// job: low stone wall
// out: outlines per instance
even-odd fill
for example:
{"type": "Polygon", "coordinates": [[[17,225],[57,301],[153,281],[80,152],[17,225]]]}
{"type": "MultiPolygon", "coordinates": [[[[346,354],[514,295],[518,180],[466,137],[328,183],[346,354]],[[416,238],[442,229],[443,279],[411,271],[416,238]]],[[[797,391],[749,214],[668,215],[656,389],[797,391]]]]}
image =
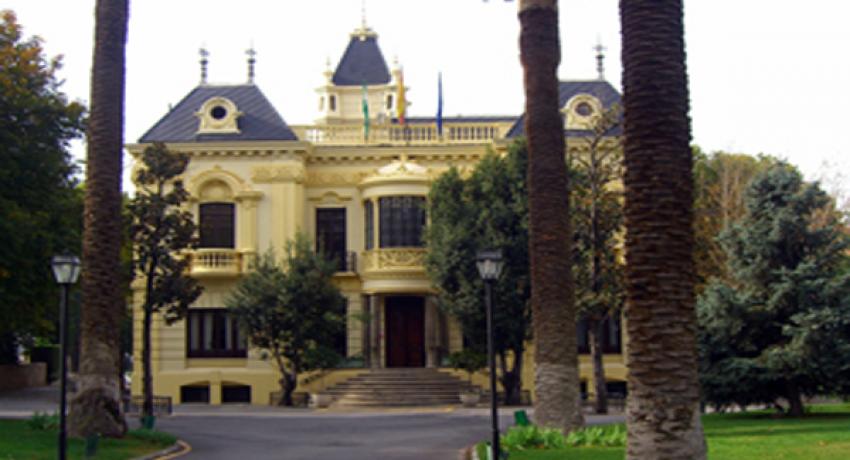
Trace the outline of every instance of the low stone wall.
{"type": "Polygon", "coordinates": [[[37,363],[14,365],[0,365],[0,392],[15,390],[31,387],[47,385],[47,364],[42,362],[37,363]]]}

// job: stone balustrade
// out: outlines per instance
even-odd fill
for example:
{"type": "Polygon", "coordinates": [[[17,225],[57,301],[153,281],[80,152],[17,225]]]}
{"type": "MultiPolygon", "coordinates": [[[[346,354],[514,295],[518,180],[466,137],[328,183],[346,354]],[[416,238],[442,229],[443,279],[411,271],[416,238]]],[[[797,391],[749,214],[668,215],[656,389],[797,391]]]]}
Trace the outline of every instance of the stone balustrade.
{"type": "Polygon", "coordinates": [[[218,277],[237,276],[243,273],[243,263],[245,260],[242,253],[234,249],[202,248],[189,253],[188,257],[191,259],[191,275],[197,277],[218,277]]]}
{"type": "Polygon", "coordinates": [[[340,125],[308,125],[290,126],[300,140],[322,145],[350,145],[373,144],[409,145],[446,144],[478,144],[487,143],[505,136],[510,126],[504,123],[494,123],[444,123],[442,136],[438,135],[436,124],[411,124],[403,126],[399,125],[375,124],[370,126],[368,138],[362,125],[358,124],[340,125]]]}

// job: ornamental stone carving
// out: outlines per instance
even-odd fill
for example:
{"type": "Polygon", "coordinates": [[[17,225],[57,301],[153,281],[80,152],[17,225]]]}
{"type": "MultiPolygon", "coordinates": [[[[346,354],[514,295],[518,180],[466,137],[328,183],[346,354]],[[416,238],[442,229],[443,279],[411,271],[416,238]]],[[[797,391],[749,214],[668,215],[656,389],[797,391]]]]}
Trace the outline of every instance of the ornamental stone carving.
{"type": "Polygon", "coordinates": [[[365,251],[363,259],[363,268],[365,272],[376,271],[406,271],[415,270],[417,271],[424,270],[424,264],[425,248],[384,248],[375,250],[365,251]]]}
{"type": "Polygon", "coordinates": [[[288,165],[279,165],[259,166],[254,168],[252,172],[252,180],[256,183],[269,183],[290,182],[303,183],[305,180],[305,169],[303,165],[296,163],[288,165]]]}

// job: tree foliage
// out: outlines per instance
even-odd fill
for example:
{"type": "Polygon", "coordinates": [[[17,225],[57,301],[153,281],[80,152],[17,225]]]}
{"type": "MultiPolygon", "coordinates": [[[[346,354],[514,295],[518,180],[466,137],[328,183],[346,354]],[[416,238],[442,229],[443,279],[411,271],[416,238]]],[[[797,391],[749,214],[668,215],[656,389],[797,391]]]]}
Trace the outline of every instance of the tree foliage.
{"type": "Polygon", "coordinates": [[[253,346],[268,350],[282,376],[280,382],[282,394],[281,405],[292,406],[292,394],[297,386],[298,375],[304,372],[332,367],[340,358],[331,345],[345,329],[345,299],[331,280],[337,268],[335,262],[327,260],[314,251],[311,241],[304,234],[299,234],[294,241],[289,241],[286,246],[283,259],[279,264],[275,259],[274,252],[270,251],[258,258],[251,271],[241,279],[233,292],[226,301],[226,305],[238,320],[253,346]]]}
{"type": "Polygon", "coordinates": [[[17,362],[17,342],[26,335],[47,335],[51,333],[56,315],[56,286],[50,271],[49,262],[51,256],[67,250],[79,253],[82,209],[82,197],[72,176],[76,169],[68,152],[69,141],[80,136],[82,132],[84,109],[79,103],[69,102],[60,89],[61,83],[55,75],[61,64],[60,58],[46,59],[39,38],[25,38],[13,11],[2,11],[0,26],[0,145],[0,235],[0,300],[0,363],[17,362]]]}
{"type": "Polygon", "coordinates": [[[850,242],[840,223],[838,213],[821,211],[833,207],[833,202],[816,183],[805,183],[799,172],[787,165],[779,164],[759,174],[752,182],[745,195],[746,210],[743,218],[722,233],[721,243],[726,255],[730,281],[715,280],[709,284],[699,301],[701,377],[705,400],[716,405],[766,403],[778,405],[780,399],[787,401],[790,414],[803,415],[802,396],[850,392],[850,303],[850,276],[845,270],[850,242]]]}
{"type": "Polygon", "coordinates": [[[694,146],[694,211],[695,259],[697,282],[697,293],[701,291],[712,278],[729,279],[725,253],[718,238],[721,233],[742,218],[745,213],[744,195],[753,177],[759,173],[777,164],[778,160],[772,156],[764,155],[755,156],[718,151],[707,154],[694,146]]]}
{"type": "Polygon", "coordinates": [[[526,181],[527,153],[524,140],[512,143],[505,158],[489,152],[476,166],[468,178],[463,178],[457,169],[450,169],[433,183],[429,196],[429,210],[430,224],[426,231],[428,250],[425,261],[426,270],[438,292],[438,305],[445,312],[457,318],[460,323],[468,346],[478,352],[486,351],[486,307],[484,301],[484,285],[474,263],[478,250],[493,248],[502,250],[504,261],[501,279],[493,285],[495,347],[501,370],[501,380],[509,403],[517,403],[521,386],[522,358],[526,341],[530,335],[530,287],[528,249],[528,213],[526,181]]]}
{"type": "Polygon", "coordinates": [[[622,156],[622,147],[618,138],[611,135],[614,129],[620,125],[621,111],[617,105],[602,112],[593,124],[590,135],[584,138],[586,149],[577,153],[569,152],[567,159],[570,174],[573,233],[573,273],[575,281],[576,305],[579,314],[587,323],[596,395],[596,413],[607,413],[607,391],[602,354],[602,334],[606,319],[611,321],[618,316],[624,298],[622,240],[623,231],[622,156]]]}
{"type": "Polygon", "coordinates": [[[142,165],[135,174],[136,194],[129,203],[128,210],[132,220],[130,231],[135,251],[133,263],[134,272],[144,280],[145,286],[142,305],[143,323],[142,357],[143,361],[143,392],[144,396],[143,415],[152,417],[151,345],[151,321],[154,313],[161,315],[168,324],[185,317],[189,307],[200,295],[202,290],[197,281],[187,275],[190,262],[181,252],[196,247],[196,228],[192,214],[181,208],[189,196],[179,176],[185,171],[189,161],[188,155],[168,150],[164,144],[158,143],[144,149],[140,159],[142,165]]]}

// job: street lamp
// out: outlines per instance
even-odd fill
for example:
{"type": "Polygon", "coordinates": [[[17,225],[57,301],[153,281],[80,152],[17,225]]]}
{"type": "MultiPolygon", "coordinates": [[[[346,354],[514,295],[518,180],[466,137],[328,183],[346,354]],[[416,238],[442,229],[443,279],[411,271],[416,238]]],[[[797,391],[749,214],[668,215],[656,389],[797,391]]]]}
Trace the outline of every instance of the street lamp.
{"type": "Polygon", "coordinates": [[[496,381],[495,355],[494,348],[494,314],[492,304],[492,283],[499,278],[502,268],[503,262],[501,250],[489,250],[478,251],[476,262],[479,273],[485,284],[485,299],[487,314],[487,330],[491,409],[492,437],[491,445],[492,451],[491,459],[496,460],[500,459],[500,451],[496,381]]]}
{"type": "Polygon", "coordinates": [[[67,378],[66,357],[67,353],[68,301],[68,293],[70,286],[76,282],[79,276],[81,264],[79,258],[73,255],[67,254],[52,257],[51,265],[56,281],[61,287],[60,318],[60,352],[61,356],[60,367],[60,422],[59,445],[59,460],[65,460],[67,439],[66,432],[66,388],[67,378]]]}

